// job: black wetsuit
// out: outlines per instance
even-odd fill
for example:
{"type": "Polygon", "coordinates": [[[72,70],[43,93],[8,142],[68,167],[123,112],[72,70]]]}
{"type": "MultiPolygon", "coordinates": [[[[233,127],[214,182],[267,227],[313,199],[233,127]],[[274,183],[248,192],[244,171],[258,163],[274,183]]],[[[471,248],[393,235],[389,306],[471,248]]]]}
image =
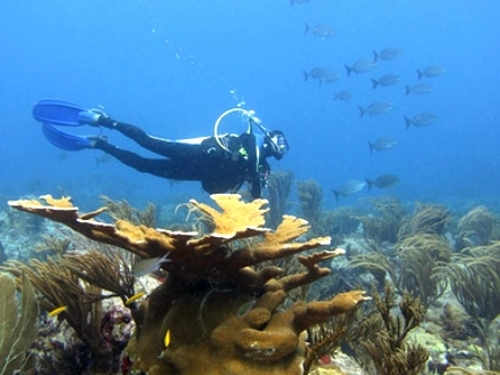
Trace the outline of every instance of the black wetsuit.
{"type": "Polygon", "coordinates": [[[143,157],[133,152],[112,145],[103,140],[98,140],[94,147],[116,158],[123,163],[143,173],[149,173],[161,177],[174,180],[195,181],[201,181],[203,189],[210,194],[217,193],[236,192],[245,181],[251,184],[251,195],[253,199],[261,197],[261,188],[267,181],[267,177],[270,171],[270,167],[266,159],[265,149],[261,150],[260,160],[257,160],[256,139],[254,135],[246,133],[239,136],[233,135],[226,135],[220,140],[231,152],[222,149],[214,137],[207,137],[199,143],[188,143],[152,137],[136,126],[118,122],[107,117],[100,117],[98,124],[108,128],[115,129],[141,146],[166,158],[159,159],[143,157]]]}

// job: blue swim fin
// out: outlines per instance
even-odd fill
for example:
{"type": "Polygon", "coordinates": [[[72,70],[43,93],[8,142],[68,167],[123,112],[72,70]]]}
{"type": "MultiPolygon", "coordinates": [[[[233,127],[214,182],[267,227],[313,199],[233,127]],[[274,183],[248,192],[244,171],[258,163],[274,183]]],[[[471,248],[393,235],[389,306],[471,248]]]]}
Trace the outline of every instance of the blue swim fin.
{"type": "Polygon", "coordinates": [[[47,123],[43,123],[42,129],[44,135],[47,140],[55,146],[61,149],[69,151],[76,151],[87,148],[92,147],[92,142],[88,136],[83,136],[73,135],[62,131],[52,125],[47,123]]]}
{"type": "Polygon", "coordinates": [[[74,103],[68,101],[56,99],[42,99],[35,103],[32,114],[34,118],[38,121],[55,125],[68,126],[80,126],[94,123],[100,114],[91,110],[86,109],[74,103]]]}

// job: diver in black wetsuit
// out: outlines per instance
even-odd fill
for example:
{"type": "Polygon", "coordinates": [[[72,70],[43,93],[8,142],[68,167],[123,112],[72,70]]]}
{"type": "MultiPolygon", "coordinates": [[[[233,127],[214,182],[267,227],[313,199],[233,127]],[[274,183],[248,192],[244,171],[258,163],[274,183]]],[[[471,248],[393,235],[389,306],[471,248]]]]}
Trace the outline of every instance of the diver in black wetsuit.
{"type": "Polygon", "coordinates": [[[215,193],[236,192],[246,181],[251,185],[250,192],[253,199],[261,197],[261,189],[267,185],[270,168],[267,158],[273,156],[279,161],[288,150],[288,143],[283,133],[279,130],[269,131],[261,125],[258,119],[249,116],[249,131],[240,135],[226,134],[220,136],[204,137],[181,140],[171,140],[154,137],[147,134],[141,129],[135,126],[115,121],[103,113],[95,116],[90,125],[103,127],[116,130],[134,141],[141,146],[166,158],[159,159],[143,157],[135,153],[110,144],[105,137],[97,137],[89,143],[89,148],[99,149],[116,158],[121,162],[141,172],[146,173],[173,180],[200,181],[204,190],[211,194],[215,193]]]}

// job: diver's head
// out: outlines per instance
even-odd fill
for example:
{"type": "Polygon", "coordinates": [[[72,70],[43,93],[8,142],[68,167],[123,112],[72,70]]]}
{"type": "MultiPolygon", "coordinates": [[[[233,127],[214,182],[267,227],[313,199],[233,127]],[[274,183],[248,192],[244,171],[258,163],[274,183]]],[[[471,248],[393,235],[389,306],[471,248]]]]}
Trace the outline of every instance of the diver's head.
{"type": "Polygon", "coordinates": [[[279,130],[274,130],[269,133],[268,142],[267,142],[269,149],[269,154],[273,156],[279,161],[289,150],[289,146],[285,136],[283,132],[279,130]]]}

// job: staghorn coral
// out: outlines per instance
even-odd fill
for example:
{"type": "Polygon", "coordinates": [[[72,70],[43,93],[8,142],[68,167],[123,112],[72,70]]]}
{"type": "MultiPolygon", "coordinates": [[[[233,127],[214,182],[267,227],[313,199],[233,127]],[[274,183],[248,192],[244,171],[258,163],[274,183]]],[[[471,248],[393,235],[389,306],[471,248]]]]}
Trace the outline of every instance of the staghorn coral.
{"type": "Polygon", "coordinates": [[[203,373],[208,375],[255,374],[302,374],[306,348],[304,331],[310,326],[324,322],[333,316],[353,310],[368,299],[363,291],[341,293],[326,301],[295,302],[286,308],[282,308],[289,292],[328,275],[331,270],[318,266],[320,262],[343,254],[342,250],[314,252],[306,256],[297,256],[303,270],[293,274],[284,274],[283,269],[275,266],[264,267],[258,271],[253,267],[261,263],[295,255],[330,243],[330,237],[315,238],[301,243],[291,242],[306,233],[309,228],[307,221],[287,215],[274,232],[263,227],[266,201],[258,199],[246,204],[239,195],[222,194],[211,196],[222,211],[192,200],[191,202],[199,211],[211,217],[214,227],[212,232],[202,236],[192,232],[185,233],[151,228],[120,220],[111,225],[94,219],[103,209],[80,215],[76,207],[47,206],[37,201],[9,201],[12,207],[58,221],[92,239],[123,248],[142,257],[155,257],[169,253],[170,262],[161,265],[169,273],[165,283],[155,289],[133,314],[138,328],[127,349],[136,369],[152,375],[187,375],[203,373]],[[256,241],[245,241],[252,238],[256,241]]]}
{"type": "Polygon", "coordinates": [[[20,283],[21,297],[19,302],[16,297],[16,284],[13,278],[5,274],[0,274],[0,343],[0,375],[10,375],[19,369],[26,370],[29,363],[29,356],[28,352],[37,335],[38,329],[38,306],[35,293],[26,276],[22,273],[20,283]]]}

